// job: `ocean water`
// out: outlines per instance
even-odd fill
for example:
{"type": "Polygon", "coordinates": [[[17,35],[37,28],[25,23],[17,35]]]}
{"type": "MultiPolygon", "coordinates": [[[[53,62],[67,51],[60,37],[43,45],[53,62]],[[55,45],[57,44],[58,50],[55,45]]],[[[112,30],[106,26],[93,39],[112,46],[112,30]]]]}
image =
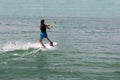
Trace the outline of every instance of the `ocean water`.
{"type": "MultiPolygon", "coordinates": [[[[0,80],[119,80],[120,78],[120,22],[119,24],[120,18],[102,18],[80,17],[50,17],[30,16],[1,16],[0,19],[0,80]],[[43,18],[47,21],[45,22],[54,25],[54,26],[51,30],[47,30],[50,39],[57,43],[56,49],[44,51],[38,50],[39,42],[38,42],[40,30],[39,29],[39,21],[43,18]]],[[[47,42],[44,38],[44,43],[48,43],[47,42]]]]}

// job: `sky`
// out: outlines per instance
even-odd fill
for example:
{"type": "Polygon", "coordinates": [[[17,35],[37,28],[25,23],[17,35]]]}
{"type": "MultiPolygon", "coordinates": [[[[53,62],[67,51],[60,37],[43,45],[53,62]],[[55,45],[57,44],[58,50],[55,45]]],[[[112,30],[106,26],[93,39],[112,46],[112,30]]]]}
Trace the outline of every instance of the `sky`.
{"type": "Polygon", "coordinates": [[[0,15],[16,15],[25,16],[29,15],[34,16],[69,16],[67,17],[71,16],[74,17],[89,16],[100,17],[98,16],[107,17],[116,17],[120,16],[120,1],[118,0],[0,0],[0,15]]]}

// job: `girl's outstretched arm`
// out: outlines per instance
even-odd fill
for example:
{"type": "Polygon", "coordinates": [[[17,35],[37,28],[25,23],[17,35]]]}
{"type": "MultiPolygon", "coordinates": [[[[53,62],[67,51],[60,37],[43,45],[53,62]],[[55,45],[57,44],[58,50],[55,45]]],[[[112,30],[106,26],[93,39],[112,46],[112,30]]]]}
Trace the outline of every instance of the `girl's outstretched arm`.
{"type": "Polygon", "coordinates": [[[53,27],[50,25],[46,25],[47,30],[48,29],[51,29],[53,27]]]}

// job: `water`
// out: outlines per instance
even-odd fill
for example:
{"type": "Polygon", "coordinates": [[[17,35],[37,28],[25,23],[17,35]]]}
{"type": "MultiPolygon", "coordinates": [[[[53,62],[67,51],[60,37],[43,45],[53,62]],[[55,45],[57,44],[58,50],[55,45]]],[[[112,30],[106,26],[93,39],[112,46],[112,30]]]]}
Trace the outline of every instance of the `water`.
{"type": "MultiPolygon", "coordinates": [[[[117,0],[89,0],[31,0],[0,0],[0,80],[119,80],[120,78],[120,21],[120,16],[119,18],[120,8],[119,1],[117,0]],[[40,45],[38,40],[39,38],[39,25],[40,19],[44,18],[47,23],[54,25],[54,27],[50,30],[48,30],[48,34],[51,39],[58,44],[56,47],[50,50],[44,51],[39,50],[38,48],[40,45]]],[[[45,39],[43,43],[48,43],[45,39]]]]}
{"type": "Polygon", "coordinates": [[[80,17],[80,16],[84,17],[88,16],[89,18],[89,16],[96,17],[120,17],[119,12],[120,14],[120,1],[118,0],[68,0],[70,1],[66,0],[11,0],[13,1],[9,0],[0,0],[0,15],[7,15],[11,16],[11,15],[15,16],[13,15],[18,15],[22,16],[24,15],[29,16],[27,15],[32,16],[62,16],[75,16],[80,17]]]}
{"type": "MultiPolygon", "coordinates": [[[[46,23],[50,23],[55,25],[54,26],[51,30],[48,30],[48,34],[49,36],[53,41],[58,43],[57,48],[53,50],[43,51],[36,49],[39,45],[38,39],[39,37],[39,21],[44,17],[36,16],[1,16],[0,19],[0,73],[0,80],[119,80],[120,78],[120,35],[120,24],[119,22],[120,18],[104,18],[72,17],[45,17],[46,23]]],[[[43,43],[47,43],[46,39],[43,43]]]]}

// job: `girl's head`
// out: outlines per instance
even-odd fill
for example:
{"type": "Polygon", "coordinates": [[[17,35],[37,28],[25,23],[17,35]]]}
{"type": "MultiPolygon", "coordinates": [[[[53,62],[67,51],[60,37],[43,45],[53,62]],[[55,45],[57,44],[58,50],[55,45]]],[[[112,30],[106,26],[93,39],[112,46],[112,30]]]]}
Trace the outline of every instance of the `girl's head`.
{"type": "Polygon", "coordinates": [[[45,20],[43,18],[41,21],[41,24],[44,24],[45,20]]]}

